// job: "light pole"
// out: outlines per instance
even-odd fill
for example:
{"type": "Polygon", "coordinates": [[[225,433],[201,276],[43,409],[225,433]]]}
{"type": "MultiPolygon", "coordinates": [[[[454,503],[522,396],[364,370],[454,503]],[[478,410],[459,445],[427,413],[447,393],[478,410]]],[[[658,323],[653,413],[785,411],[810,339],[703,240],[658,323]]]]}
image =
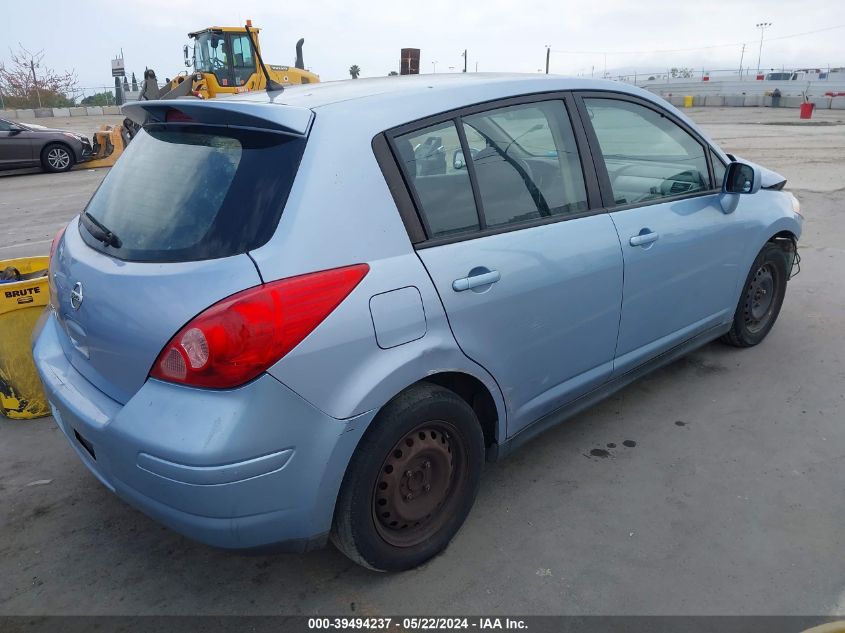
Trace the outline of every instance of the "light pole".
{"type": "Polygon", "coordinates": [[[43,107],[42,106],[40,91],[39,92],[37,81],[35,70],[36,64],[35,66],[34,60],[30,60],[30,64],[33,80],[33,84],[38,98],[39,108],[43,107]]]}
{"type": "Polygon", "coordinates": [[[546,53],[545,70],[545,74],[549,74],[550,51],[550,45],[546,45],[546,53]]]}
{"type": "Polygon", "coordinates": [[[773,25],[769,22],[756,23],[756,27],[760,29],[761,33],[759,49],[758,54],[758,66],[757,71],[759,75],[760,72],[760,67],[762,48],[764,36],[765,29],[773,25]]]}
{"type": "Polygon", "coordinates": [[[431,61],[433,68],[433,73],[436,74],[436,67],[437,61],[431,61]]]}
{"type": "Polygon", "coordinates": [[[742,79],[743,63],[744,59],[744,55],[746,47],[745,43],[742,44],[741,58],[739,66],[739,76],[740,80],[742,79]]]}

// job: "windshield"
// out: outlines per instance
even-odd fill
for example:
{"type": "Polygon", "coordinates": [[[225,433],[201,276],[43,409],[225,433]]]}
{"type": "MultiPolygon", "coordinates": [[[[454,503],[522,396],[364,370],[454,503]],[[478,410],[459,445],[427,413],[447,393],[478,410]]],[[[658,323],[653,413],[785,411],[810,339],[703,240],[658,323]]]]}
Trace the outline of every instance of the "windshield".
{"type": "Polygon", "coordinates": [[[90,246],[122,260],[158,262],[189,261],[224,257],[244,253],[265,243],[273,234],[294,179],[306,142],[303,138],[273,133],[198,126],[172,126],[158,125],[141,131],[106,177],[86,208],[80,228],[83,238],[90,246]]]}
{"type": "Polygon", "coordinates": [[[225,71],[228,67],[228,54],[225,37],[223,33],[213,32],[205,32],[196,36],[194,51],[194,61],[195,69],[200,72],[204,72],[215,73],[215,71],[225,71]]]}

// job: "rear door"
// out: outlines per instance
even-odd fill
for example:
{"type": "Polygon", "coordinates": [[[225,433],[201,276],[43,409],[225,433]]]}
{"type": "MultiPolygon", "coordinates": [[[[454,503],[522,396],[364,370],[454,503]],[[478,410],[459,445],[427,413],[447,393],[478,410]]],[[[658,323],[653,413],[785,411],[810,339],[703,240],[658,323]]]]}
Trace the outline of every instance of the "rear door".
{"type": "Polygon", "coordinates": [[[70,223],[51,263],[52,304],[66,335],[63,340],[64,351],[76,369],[108,396],[124,404],[143,384],[157,355],[169,340],[187,321],[221,299],[262,282],[248,251],[266,242],[275,230],[304,150],[305,138],[299,135],[187,123],[150,125],[137,135],[91,200],[83,214],[70,223]]]}
{"type": "Polygon", "coordinates": [[[442,299],[455,337],[464,352],[496,377],[508,405],[508,435],[514,434],[531,422],[604,382],[610,375],[618,327],[622,282],[622,260],[618,238],[609,217],[598,208],[589,156],[579,155],[579,146],[586,151],[585,141],[578,142],[566,106],[565,95],[476,107],[454,116],[406,127],[393,135],[394,152],[399,156],[429,237],[417,250],[442,299]]]}
{"type": "Polygon", "coordinates": [[[625,277],[619,337],[614,373],[620,374],[732,317],[735,308],[734,297],[743,245],[736,214],[724,214],[719,201],[720,182],[711,174],[709,146],[682,122],[657,105],[626,95],[595,93],[582,95],[581,107],[606,202],[620,238],[624,257],[625,277]]]}

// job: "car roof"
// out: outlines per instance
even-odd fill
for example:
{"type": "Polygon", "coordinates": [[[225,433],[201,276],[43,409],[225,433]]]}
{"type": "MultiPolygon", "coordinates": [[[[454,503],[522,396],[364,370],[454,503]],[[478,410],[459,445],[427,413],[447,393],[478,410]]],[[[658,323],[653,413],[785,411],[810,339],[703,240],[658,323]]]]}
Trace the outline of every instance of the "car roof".
{"type": "Polygon", "coordinates": [[[480,91],[490,94],[497,93],[497,98],[536,92],[563,90],[626,90],[634,87],[610,81],[552,75],[507,73],[455,73],[396,76],[323,82],[312,84],[286,86],[284,91],[272,92],[255,91],[228,97],[234,101],[266,101],[315,109],[353,100],[364,100],[372,104],[381,101],[387,101],[398,95],[404,98],[420,97],[434,92],[443,97],[458,96],[470,99],[480,91]]]}
{"type": "Polygon", "coordinates": [[[289,86],[282,91],[255,91],[224,98],[229,102],[272,103],[310,109],[322,116],[335,112],[347,117],[356,117],[360,125],[369,122],[383,129],[447,111],[478,103],[517,96],[547,92],[574,90],[612,91],[636,95],[667,106],[666,102],[653,94],[630,84],[606,80],[538,74],[492,73],[458,73],[399,76],[325,82],[313,84],[289,86]]]}

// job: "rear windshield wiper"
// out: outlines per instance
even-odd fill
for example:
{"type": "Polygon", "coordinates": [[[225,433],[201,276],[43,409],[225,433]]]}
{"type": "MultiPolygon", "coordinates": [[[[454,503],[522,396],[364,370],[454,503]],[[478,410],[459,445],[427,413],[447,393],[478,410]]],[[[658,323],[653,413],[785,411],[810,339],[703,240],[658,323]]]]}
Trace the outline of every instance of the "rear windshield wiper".
{"type": "Polygon", "coordinates": [[[93,237],[99,241],[103,242],[107,246],[111,246],[115,248],[120,248],[122,243],[115,233],[110,230],[93,216],[86,211],[82,215],[82,219],[86,226],[86,228],[93,237]]]}

